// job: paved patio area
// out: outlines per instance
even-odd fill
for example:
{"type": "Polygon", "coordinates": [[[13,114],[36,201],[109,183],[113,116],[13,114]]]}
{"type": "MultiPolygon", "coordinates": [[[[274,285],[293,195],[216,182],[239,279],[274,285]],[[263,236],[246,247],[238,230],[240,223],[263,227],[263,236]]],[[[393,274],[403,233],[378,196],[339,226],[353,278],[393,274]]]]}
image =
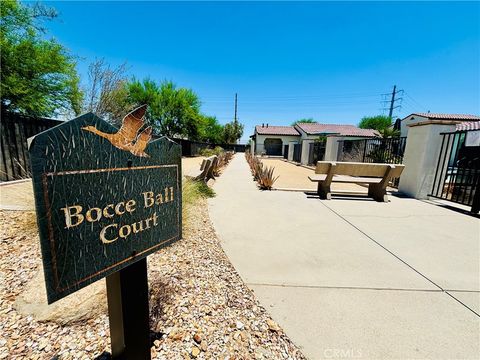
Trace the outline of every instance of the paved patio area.
{"type": "Polygon", "coordinates": [[[386,359],[477,359],[480,352],[480,266],[480,220],[425,202],[391,196],[391,203],[380,203],[367,199],[338,198],[327,202],[300,192],[261,191],[257,190],[242,155],[237,155],[215,185],[217,197],[210,200],[210,215],[227,254],[244,280],[296,344],[312,359],[335,358],[386,359]]]}

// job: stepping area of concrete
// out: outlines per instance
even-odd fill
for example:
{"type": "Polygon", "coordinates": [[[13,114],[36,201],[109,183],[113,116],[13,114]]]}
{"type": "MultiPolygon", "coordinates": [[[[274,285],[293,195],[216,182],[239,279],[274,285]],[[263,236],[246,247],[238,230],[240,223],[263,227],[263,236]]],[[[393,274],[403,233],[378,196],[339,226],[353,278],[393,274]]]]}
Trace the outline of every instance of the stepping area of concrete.
{"type": "Polygon", "coordinates": [[[480,219],[420,201],[390,196],[390,203],[379,203],[366,198],[335,197],[329,201],[320,200],[313,194],[282,191],[260,191],[253,180],[243,154],[237,154],[215,185],[216,197],[209,201],[210,215],[227,254],[241,276],[294,342],[302,348],[306,356],[312,359],[341,358],[383,359],[388,358],[478,359],[480,351],[480,267],[480,219]]]}

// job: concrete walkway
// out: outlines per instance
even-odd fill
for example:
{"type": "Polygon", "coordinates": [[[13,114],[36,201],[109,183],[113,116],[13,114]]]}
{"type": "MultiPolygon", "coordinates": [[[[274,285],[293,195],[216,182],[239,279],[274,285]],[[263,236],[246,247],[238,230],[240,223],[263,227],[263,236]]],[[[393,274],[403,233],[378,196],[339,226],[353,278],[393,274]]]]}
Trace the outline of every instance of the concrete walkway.
{"type": "Polygon", "coordinates": [[[478,359],[480,352],[480,275],[479,263],[480,220],[417,200],[392,197],[390,203],[379,203],[366,199],[357,200],[341,198],[325,201],[303,193],[257,190],[243,154],[237,154],[215,185],[216,197],[210,200],[210,215],[227,254],[243,279],[295,343],[312,359],[334,358],[391,359],[419,358],[442,359],[478,359]]]}

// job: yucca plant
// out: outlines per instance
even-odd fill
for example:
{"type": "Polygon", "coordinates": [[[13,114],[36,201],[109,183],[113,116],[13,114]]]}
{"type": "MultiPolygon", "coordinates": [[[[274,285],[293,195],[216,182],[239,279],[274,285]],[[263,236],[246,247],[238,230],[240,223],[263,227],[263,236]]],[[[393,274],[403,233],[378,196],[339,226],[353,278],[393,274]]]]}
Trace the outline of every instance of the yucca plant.
{"type": "Polygon", "coordinates": [[[261,172],[258,177],[258,182],[260,189],[265,190],[271,190],[273,185],[275,182],[279,177],[279,176],[275,177],[274,174],[274,167],[266,167],[262,168],[261,172]]]}

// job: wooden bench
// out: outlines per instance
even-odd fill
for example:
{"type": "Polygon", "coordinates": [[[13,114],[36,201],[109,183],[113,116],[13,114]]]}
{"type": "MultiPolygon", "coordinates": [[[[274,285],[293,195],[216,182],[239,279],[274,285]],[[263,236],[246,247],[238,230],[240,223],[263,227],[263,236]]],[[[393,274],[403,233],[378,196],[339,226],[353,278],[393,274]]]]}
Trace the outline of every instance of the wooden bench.
{"type": "Polygon", "coordinates": [[[331,199],[331,191],[330,186],[332,182],[341,183],[347,183],[368,184],[368,196],[373,197],[376,201],[383,202],[389,201],[386,193],[386,189],[390,179],[400,177],[405,166],[401,164],[357,163],[359,162],[342,162],[318,161],[315,170],[315,175],[309,176],[309,179],[313,182],[318,182],[318,193],[321,199],[331,199]]]}
{"type": "Polygon", "coordinates": [[[199,171],[197,175],[193,176],[193,179],[197,181],[202,181],[207,182],[211,179],[215,179],[214,172],[214,170],[218,162],[218,158],[215,154],[203,160],[199,171]]]}

